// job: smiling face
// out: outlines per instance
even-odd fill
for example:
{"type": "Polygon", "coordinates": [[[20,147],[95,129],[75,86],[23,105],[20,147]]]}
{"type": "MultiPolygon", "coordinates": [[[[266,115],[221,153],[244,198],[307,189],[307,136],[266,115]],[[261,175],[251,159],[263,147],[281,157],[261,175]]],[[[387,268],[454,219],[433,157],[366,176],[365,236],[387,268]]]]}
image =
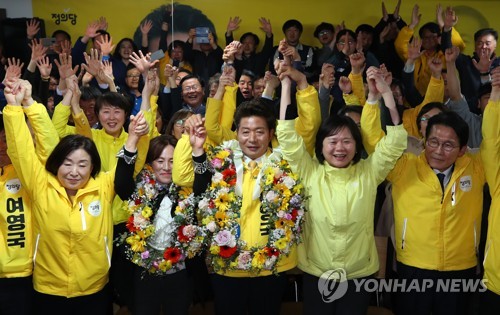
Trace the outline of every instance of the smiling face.
{"type": "Polygon", "coordinates": [[[489,34],[488,35],[484,35],[478,38],[476,42],[475,43],[475,52],[477,56],[481,56],[483,52],[488,56],[492,56],[490,55],[495,52],[497,43],[493,35],[489,34]]]}
{"type": "Polygon", "coordinates": [[[163,184],[167,184],[171,183],[172,179],[172,173],[173,159],[174,147],[171,145],[167,145],[163,150],[159,157],[152,162],[152,167],[156,178],[159,183],[163,184]]]}
{"type": "Polygon", "coordinates": [[[78,190],[86,185],[91,175],[92,169],[92,162],[90,156],[84,149],[80,148],[71,152],[65,159],[62,165],[58,168],[57,177],[62,186],[66,189],[67,194],[70,196],[74,196],[78,190]]]}
{"type": "Polygon", "coordinates": [[[125,81],[126,85],[128,86],[130,90],[138,90],[139,88],[139,83],[141,74],[139,70],[135,68],[134,68],[127,70],[125,81]]]}
{"type": "Polygon", "coordinates": [[[438,45],[440,44],[441,38],[438,34],[434,33],[427,29],[425,29],[422,33],[422,49],[425,50],[433,51],[437,49],[438,45]]]}
{"type": "Polygon", "coordinates": [[[191,78],[186,80],[182,84],[182,94],[184,102],[191,107],[195,108],[202,104],[204,95],[204,90],[197,78],[191,78]]]}
{"type": "Polygon", "coordinates": [[[241,119],[237,130],[237,138],[240,146],[244,154],[253,160],[254,160],[266,154],[270,143],[274,135],[274,130],[270,130],[264,117],[254,116],[249,117],[245,117],[241,119]]]}
{"type": "Polygon", "coordinates": [[[350,131],[346,126],[341,129],[335,134],[324,138],[323,142],[322,153],[324,157],[326,162],[331,166],[338,168],[344,168],[349,166],[354,157],[356,153],[356,142],[350,131]]]}
{"type": "Polygon", "coordinates": [[[120,136],[123,126],[125,122],[125,114],[126,114],[124,110],[118,107],[112,106],[108,104],[103,104],[99,111],[98,116],[99,121],[106,133],[116,138],[120,136]]]}
{"type": "Polygon", "coordinates": [[[120,45],[119,49],[119,53],[122,59],[127,60],[129,59],[133,51],[133,46],[131,42],[127,40],[124,40],[120,45]]]}
{"type": "Polygon", "coordinates": [[[431,168],[436,169],[442,172],[449,168],[457,159],[465,154],[467,147],[463,146],[461,149],[459,139],[453,128],[442,125],[433,125],[426,140],[425,151],[425,155],[428,163],[431,168]]]}

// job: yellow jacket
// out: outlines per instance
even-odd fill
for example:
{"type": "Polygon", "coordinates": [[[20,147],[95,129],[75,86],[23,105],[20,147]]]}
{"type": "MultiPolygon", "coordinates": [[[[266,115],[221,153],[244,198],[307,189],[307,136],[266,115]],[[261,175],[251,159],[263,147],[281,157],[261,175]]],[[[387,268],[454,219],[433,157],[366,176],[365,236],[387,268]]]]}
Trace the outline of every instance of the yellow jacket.
{"type": "Polygon", "coordinates": [[[303,243],[298,246],[299,268],[303,271],[319,277],[325,271],[340,268],[345,269],[348,279],[368,276],[376,272],[379,266],[373,231],[374,214],[373,209],[378,185],[382,182],[406,147],[406,140],[407,134],[402,126],[388,127],[388,135],[379,143],[375,152],[368,158],[346,168],[333,168],[326,162],[321,164],[307,153],[303,141],[295,130],[293,121],[279,121],[277,130],[283,156],[290,164],[292,168],[302,179],[310,197],[303,232],[303,243]]]}
{"type": "Polygon", "coordinates": [[[404,154],[387,178],[392,184],[392,193],[394,205],[396,251],[398,261],[408,265],[423,269],[445,271],[462,270],[474,267],[477,263],[476,255],[479,242],[483,196],[483,187],[485,183],[485,176],[480,155],[467,153],[456,160],[451,178],[443,194],[438,178],[427,162],[423,151],[418,157],[412,154],[404,154]]]}
{"type": "MultiPolygon", "coordinates": [[[[415,86],[421,95],[425,95],[428,83],[432,75],[430,69],[427,64],[428,60],[437,56],[442,59],[443,67],[445,69],[446,62],[443,51],[438,51],[430,55],[425,52],[415,62],[414,78],[415,86]]],[[[407,26],[405,26],[399,32],[394,44],[396,51],[401,59],[405,62],[408,58],[408,44],[413,36],[415,31],[407,26]]],[[[465,48],[465,45],[459,33],[452,27],[451,35],[452,45],[459,47],[462,52],[465,48]]]]}
{"type": "MultiPolygon", "coordinates": [[[[0,214],[0,252],[0,278],[26,277],[32,274],[33,268],[32,258],[33,254],[32,229],[32,203],[29,195],[12,165],[7,165],[3,167],[0,178],[0,186],[5,188],[0,191],[0,201],[4,206],[0,214]]],[[[35,103],[28,107],[24,107],[24,111],[28,118],[35,133],[36,145],[36,153],[41,163],[45,163],[53,148],[57,145],[58,139],[57,135],[50,121],[46,108],[41,104],[35,103]]]]}
{"type": "Polygon", "coordinates": [[[79,189],[73,200],[69,199],[65,190],[61,185],[57,177],[47,172],[42,164],[37,159],[33,159],[34,151],[29,131],[24,122],[24,117],[21,107],[8,105],[4,111],[5,128],[9,146],[8,151],[22,184],[33,198],[34,234],[36,238],[35,244],[33,281],[35,290],[41,293],[69,297],[74,297],[92,294],[102,290],[107,282],[112,246],[112,224],[111,203],[114,197],[114,172],[100,173],[95,179],[91,178],[84,188],[79,189]]]}
{"type": "Polygon", "coordinates": [[[488,289],[500,296],[500,229],[498,228],[500,223],[500,126],[500,101],[490,101],[487,106],[483,115],[481,152],[487,179],[492,199],[488,220],[488,230],[484,260],[484,279],[488,279],[487,285],[488,289]]]}

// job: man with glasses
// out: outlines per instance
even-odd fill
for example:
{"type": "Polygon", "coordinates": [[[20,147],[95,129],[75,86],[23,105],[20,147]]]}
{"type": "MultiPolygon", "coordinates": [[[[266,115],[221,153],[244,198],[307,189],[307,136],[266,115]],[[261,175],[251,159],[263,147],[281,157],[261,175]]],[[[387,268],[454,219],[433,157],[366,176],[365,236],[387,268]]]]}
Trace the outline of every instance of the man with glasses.
{"type": "Polygon", "coordinates": [[[397,260],[397,270],[401,280],[406,280],[406,285],[398,294],[396,309],[398,314],[466,314],[471,299],[462,281],[452,291],[450,282],[460,279],[471,280],[475,278],[479,242],[485,175],[480,155],[467,152],[467,145],[469,130],[467,123],[455,112],[440,112],[427,120],[425,148],[421,155],[404,154],[388,177],[393,186],[392,193],[394,203],[395,233],[397,260]],[[418,281],[418,286],[410,290],[410,281],[418,281]]]}

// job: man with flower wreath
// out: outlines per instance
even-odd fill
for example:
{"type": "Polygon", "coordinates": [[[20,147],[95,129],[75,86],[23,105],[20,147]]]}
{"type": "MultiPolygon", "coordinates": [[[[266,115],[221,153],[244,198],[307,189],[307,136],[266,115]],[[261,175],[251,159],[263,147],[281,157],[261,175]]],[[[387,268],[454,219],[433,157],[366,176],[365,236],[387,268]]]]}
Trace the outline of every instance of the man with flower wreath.
{"type": "Polygon", "coordinates": [[[272,111],[259,100],[241,103],[236,113],[237,140],[226,141],[222,145],[209,149],[205,154],[204,145],[206,134],[203,118],[195,116],[187,123],[193,155],[195,176],[194,187],[195,194],[201,194],[201,199],[198,205],[202,225],[206,230],[207,264],[214,272],[211,278],[216,314],[279,314],[282,299],[287,282],[284,272],[295,267],[297,263],[296,245],[300,240],[300,230],[305,209],[304,204],[305,198],[303,186],[297,176],[292,173],[288,164],[282,157],[278,149],[271,150],[270,145],[274,135],[276,119],[272,111]]]}

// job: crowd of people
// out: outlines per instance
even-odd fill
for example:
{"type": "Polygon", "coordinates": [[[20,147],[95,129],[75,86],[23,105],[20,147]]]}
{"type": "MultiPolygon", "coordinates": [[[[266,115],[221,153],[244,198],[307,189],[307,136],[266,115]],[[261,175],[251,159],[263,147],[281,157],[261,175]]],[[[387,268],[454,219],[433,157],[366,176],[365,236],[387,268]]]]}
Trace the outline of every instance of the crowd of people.
{"type": "Polygon", "coordinates": [[[395,254],[387,256],[391,277],[406,284],[390,294],[387,305],[396,314],[496,314],[500,308],[500,231],[496,227],[500,218],[500,60],[495,55],[498,33],[490,27],[474,31],[474,55],[464,55],[465,44],[456,28],[459,19],[452,7],[436,7],[436,22],[422,23],[418,5],[414,6],[407,24],[400,14],[401,0],[390,15],[382,2],[382,18],[376,26],[362,24],[352,31],[343,24],[319,23],[313,34],[322,46],[314,47],[301,42],[303,25],[293,18],[282,24],[279,45],[273,46],[274,32],[269,18],[259,19],[265,41],[258,51],[262,36],[247,31],[236,41],[233,34],[242,27],[241,18],[230,16],[222,49],[212,25],[205,34],[190,24],[186,41],[171,40],[172,14],[183,5],[162,6],[160,28],[147,18],[142,21],[134,38],[123,38],[115,45],[105,17],[88,23],[84,34],[74,42],[65,30],[55,30],[50,47],[39,40],[40,22],[33,18],[26,24],[26,47],[18,47],[19,56],[3,56],[1,43],[0,132],[1,200],[0,223],[0,314],[113,314],[113,303],[130,314],[187,314],[193,305],[213,301],[215,314],[279,314],[291,270],[300,280],[304,314],[366,314],[374,294],[361,282],[373,279],[380,266],[374,235],[387,236],[395,254]],[[438,284],[457,280],[460,285],[446,291],[438,284]],[[331,289],[346,288],[339,297],[331,289]]]}

